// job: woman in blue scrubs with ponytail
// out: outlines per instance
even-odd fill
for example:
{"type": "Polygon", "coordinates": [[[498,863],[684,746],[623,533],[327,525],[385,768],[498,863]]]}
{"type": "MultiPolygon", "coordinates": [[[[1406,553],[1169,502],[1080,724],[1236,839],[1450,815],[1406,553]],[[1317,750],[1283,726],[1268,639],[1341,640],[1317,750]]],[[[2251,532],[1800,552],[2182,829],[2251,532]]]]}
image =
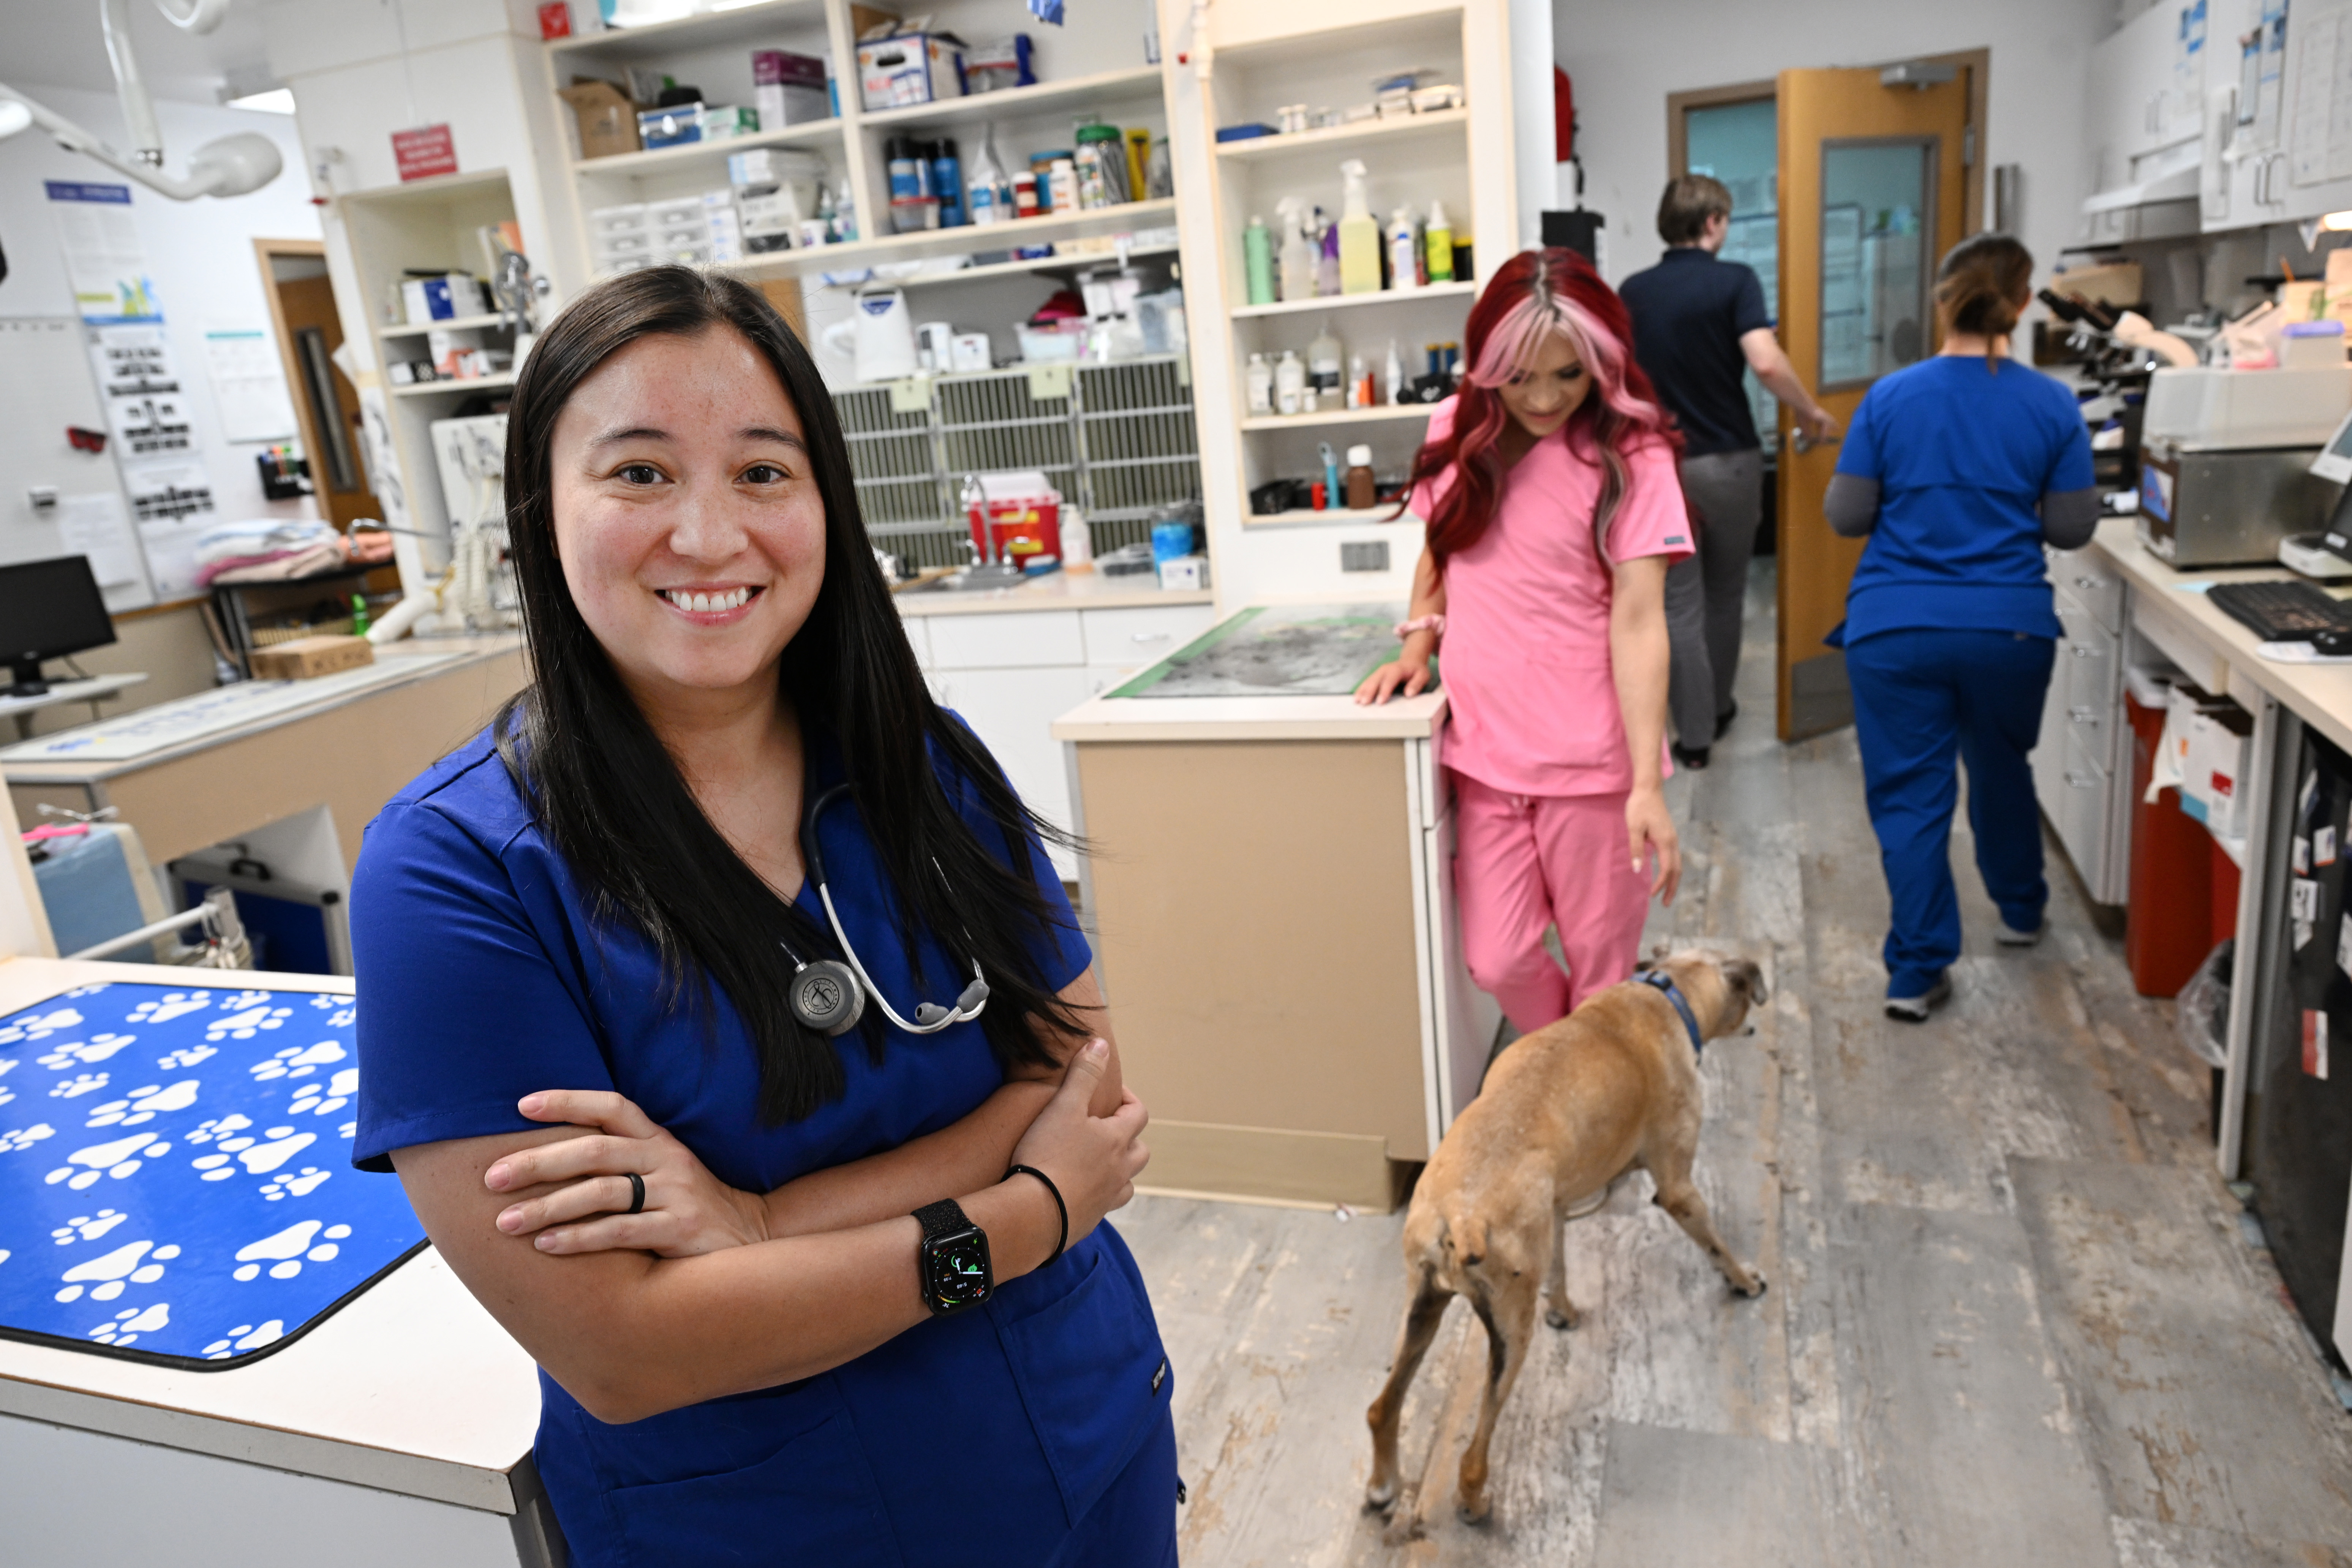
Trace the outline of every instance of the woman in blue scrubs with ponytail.
{"type": "Polygon", "coordinates": [[[2059,626],[2042,546],[2072,551],[2088,542],[2100,515],[2086,428],[2072,392],[2009,355],[2009,337],[2031,298],[2032,256],[2015,238],[1990,233],[1963,241],[1943,258],[1935,292],[1945,336],[1939,354],[1876,381],[1857,409],[1823,504],[1836,532],[1869,539],[1850,586],[1847,620],[1831,640],[1843,645],[1871,816],[1892,899],[1885,1012],[1900,1021],[1923,1022],[1950,995],[1948,968],[1960,953],[1961,927],[1948,846],[1958,792],[1955,756],[1968,767],[1969,816],[1979,868],[2000,915],[2000,944],[2026,947],[2041,938],[2046,898],[2039,812],[2027,758],[2038,737],[2059,626]]]}
{"type": "Polygon", "coordinates": [[[1172,1380],[1137,1267],[1104,1215],[1126,1202],[1145,1160],[1143,1106],[1123,1088],[1082,938],[1029,815],[982,744],[929,696],[866,541],[833,405],[806,352],[757,292],[730,278],[661,267],[598,284],[556,319],[523,367],[509,417],[508,514],[535,681],[485,731],[407,787],[370,826],[352,889],[362,1079],[355,1163],[397,1174],[449,1268],[541,1364],[543,1405],[535,1457],[574,1559],[583,1564],[1160,1565],[1175,1563],[1172,1380]]]}

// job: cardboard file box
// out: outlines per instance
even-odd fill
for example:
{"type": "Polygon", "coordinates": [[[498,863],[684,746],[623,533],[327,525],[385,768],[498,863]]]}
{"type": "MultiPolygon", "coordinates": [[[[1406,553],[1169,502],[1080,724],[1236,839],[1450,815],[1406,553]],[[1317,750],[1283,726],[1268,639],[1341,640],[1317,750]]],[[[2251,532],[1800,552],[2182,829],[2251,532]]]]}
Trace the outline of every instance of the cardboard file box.
{"type": "Polygon", "coordinates": [[[857,50],[862,105],[869,111],[963,97],[966,92],[962,41],[950,34],[913,32],[860,44],[857,50]]]}
{"type": "Polygon", "coordinates": [[[373,647],[363,636],[314,636],[253,650],[249,659],[256,679],[305,679],[373,664],[373,647]]]}

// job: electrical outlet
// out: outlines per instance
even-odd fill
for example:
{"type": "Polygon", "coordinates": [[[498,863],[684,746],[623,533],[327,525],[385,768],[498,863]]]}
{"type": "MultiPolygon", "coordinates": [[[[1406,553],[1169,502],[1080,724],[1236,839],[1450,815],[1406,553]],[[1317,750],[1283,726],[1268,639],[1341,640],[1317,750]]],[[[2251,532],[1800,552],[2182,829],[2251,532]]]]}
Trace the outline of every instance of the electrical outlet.
{"type": "Polygon", "coordinates": [[[1343,573],[1387,573],[1391,568],[1390,546],[1388,541],[1344,542],[1340,544],[1340,568],[1343,573]]]}

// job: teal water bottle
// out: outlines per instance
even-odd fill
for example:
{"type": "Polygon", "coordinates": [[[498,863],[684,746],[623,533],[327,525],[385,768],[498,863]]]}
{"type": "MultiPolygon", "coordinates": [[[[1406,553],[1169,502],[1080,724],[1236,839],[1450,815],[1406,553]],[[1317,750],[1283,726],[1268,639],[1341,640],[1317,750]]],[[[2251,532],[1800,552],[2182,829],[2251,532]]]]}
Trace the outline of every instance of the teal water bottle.
{"type": "Polygon", "coordinates": [[[1244,243],[1247,301],[1251,305],[1269,304],[1276,300],[1274,252],[1270,234],[1261,217],[1254,216],[1244,233],[1244,243]]]}

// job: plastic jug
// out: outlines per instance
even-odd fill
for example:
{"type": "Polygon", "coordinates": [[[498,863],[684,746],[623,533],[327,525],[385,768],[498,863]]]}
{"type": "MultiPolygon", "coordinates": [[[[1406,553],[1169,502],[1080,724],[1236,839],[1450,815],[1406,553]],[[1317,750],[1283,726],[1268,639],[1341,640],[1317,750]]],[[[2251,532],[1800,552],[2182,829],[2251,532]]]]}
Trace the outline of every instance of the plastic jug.
{"type": "Polygon", "coordinates": [[[903,379],[917,374],[919,363],[910,307],[903,289],[895,287],[862,289],[852,300],[852,320],[826,327],[821,339],[830,352],[852,355],[857,382],[871,383],[903,379]]]}

